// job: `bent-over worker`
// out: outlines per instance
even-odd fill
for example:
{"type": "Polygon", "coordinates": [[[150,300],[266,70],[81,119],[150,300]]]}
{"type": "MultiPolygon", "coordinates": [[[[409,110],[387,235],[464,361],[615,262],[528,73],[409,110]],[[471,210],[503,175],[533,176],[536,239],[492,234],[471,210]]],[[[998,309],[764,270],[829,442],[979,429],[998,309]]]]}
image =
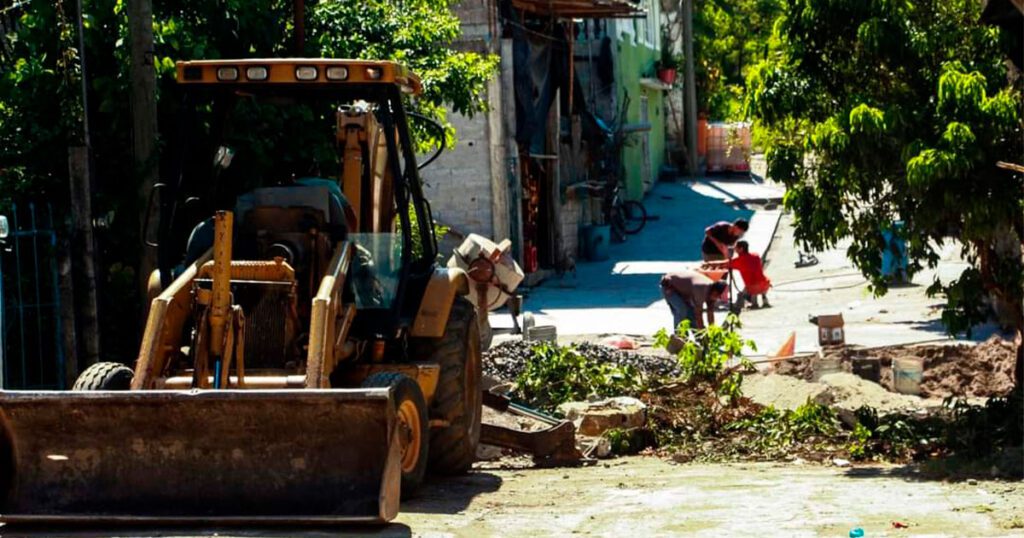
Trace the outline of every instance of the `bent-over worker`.
{"type": "Polygon", "coordinates": [[[666,274],[662,277],[660,285],[663,295],[673,314],[674,331],[683,320],[690,320],[690,328],[701,329],[715,322],[714,317],[714,310],[715,304],[727,289],[726,282],[720,281],[715,282],[705,276],[693,271],[681,271],[666,274]],[[707,321],[706,325],[704,319],[706,314],[707,321]]]}
{"type": "Polygon", "coordinates": [[[705,235],[702,245],[702,260],[707,261],[717,261],[728,260],[730,256],[729,249],[734,246],[737,241],[742,238],[749,228],[749,222],[744,219],[737,219],[731,223],[724,221],[717,222],[705,229],[705,235]]]}

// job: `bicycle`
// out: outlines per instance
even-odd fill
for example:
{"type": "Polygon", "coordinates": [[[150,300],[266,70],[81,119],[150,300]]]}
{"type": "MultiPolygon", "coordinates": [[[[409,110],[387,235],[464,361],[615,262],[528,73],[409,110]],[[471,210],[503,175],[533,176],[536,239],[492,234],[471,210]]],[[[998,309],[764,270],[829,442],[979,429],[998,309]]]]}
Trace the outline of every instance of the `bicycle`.
{"type": "Polygon", "coordinates": [[[597,161],[598,174],[601,179],[600,188],[603,194],[603,211],[605,223],[610,225],[614,242],[623,242],[627,235],[635,235],[643,229],[647,221],[647,211],[640,201],[623,200],[621,193],[622,186],[620,180],[622,165],[620,159],[622,148],[627,144],[627,140],[631,133],[626,131],[623,120],[629,101],[628,97],[623,100],[622,107],[613,127],[609,127],[595,117],[596,125],[604,131],[605,137],[601,150],[602,157],[597,161]]]}
{"type": "Polygon", "coordinates": [[[641,202],[630,200],[623,200],[620,195],[621,185],[617,182],[612,189],[609,208],[606,213],[609,222],[619,241],[625,240],[625,235],[634,235],[638,233],[645,227],[647,220],[646,209],[641,202]]]}

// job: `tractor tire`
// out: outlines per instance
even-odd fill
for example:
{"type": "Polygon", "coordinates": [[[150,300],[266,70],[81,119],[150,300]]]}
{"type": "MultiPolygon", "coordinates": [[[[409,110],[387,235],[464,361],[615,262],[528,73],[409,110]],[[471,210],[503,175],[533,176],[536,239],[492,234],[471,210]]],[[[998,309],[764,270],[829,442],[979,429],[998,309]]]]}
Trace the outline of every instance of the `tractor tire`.
{"type": "Polygon", "coordinates": [[[478,314],[478,322],[480,338],[480,350],[481,352],[489,350],[493,341],[493,329],[488,320],[487,317],[480,317],[478,314]]]}
{"type": "Polygon", "coordinates": [[[109,362],[102,362],[91,365],[79,375],[73,386],[72,391],[88,391],[129,390],[134,374],[133,370],[121,363],[109,362]]]}
{"type": "Polygon", "coordinates": [[[428,464],[429,442],[429,426],[426,402],[420,387],[414,380],[400,373],[394,372],[381,372],[368,376],[362,383],[362,388],[392,388],[396,417],[404,430],[401,435],[408,436],[410,445],[407,449],[403,447],[400,464],[402,468],[401,483],[401,499],[406,500],[412,497],[422,484],[428,464]]]}
{"type": "Polygon", "coordinates": [[[461,474],[469,470],[476,459],[476,452],[480,437],[482,408],[480,334],[474,306],[463,297],[455,297],[444,335],[439,339],[433,341],[431,353],[425,354],[440,365],[440,375],[430,413],[430,417],[447,421],[448,425],[433,432],[431,438],[430,471],[439,474],[461,474]]]}

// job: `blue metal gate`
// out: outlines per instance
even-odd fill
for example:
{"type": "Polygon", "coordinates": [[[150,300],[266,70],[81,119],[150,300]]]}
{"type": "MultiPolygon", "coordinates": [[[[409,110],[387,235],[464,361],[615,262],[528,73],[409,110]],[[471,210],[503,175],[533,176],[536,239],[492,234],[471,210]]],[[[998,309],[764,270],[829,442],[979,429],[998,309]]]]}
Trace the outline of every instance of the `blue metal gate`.
{"type": "Polygon", "coordinates": [[[0,367],[0,386],[9,389],[65,389],[65,361],[62,338],[61,314],[57,267],[57,238],[53,223],[52,207],[48,204],[11,204],[4,206],[0,212],[7,219],[9,228],[0,257],[0,367]]]}

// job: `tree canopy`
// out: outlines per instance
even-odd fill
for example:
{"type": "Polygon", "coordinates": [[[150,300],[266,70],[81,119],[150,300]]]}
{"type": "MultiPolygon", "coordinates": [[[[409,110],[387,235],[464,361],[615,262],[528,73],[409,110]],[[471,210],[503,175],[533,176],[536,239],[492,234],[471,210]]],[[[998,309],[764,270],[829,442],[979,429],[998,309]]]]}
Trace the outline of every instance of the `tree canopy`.
{"type": "MultiPolygon", "coordinates": [[[[450,8],[455,0],[324,0],[307,3],[305,50],[296,55],[292,0],[153,0],[154,62],[158,77],[160,139],[164,145],[176,132],[177,103],[173,97],[173,69],[175,60],[300,56],[398,60],[412,68],[423,78],[424,95],[409,101],[410,107],[444,124],[447,138],[456,135],[445,115],[448,109],[469,115],[486,109],[485,88],[497,65],[497,57],[458,50],[452,44],[459,36],[459,21],[450,8]]],[[[1,198],[28,196],[53,202],[59,212],[67,207],[68,146],[79,140],[81,123],[78,54],[74,1],[26,1],[8,11],[17,23],[0,40],[0,194],[1,198]]],[[[138,219],[143,201],[139,199],[141,175],[132,158],[128,24],[126,0],[82,0],[94,169],[94,214],[114,213],[113,226],[98,236],[100,259],[104,328],[111,358],[127,359],[136,349],[137,322],[140,303],[136,274],[142,248],[138,219]]],[[[252,161],[252,169],[292,169],[331,152],[331,139],[316,138],[324,129],[305,128],[333,112],[298,110],[288,117],[268,115],[261,128],[295,151],[275,152],[286,157],[272,162],[252,161]]],[[[415,131],[422,145],[436,144],[433,131],[421,129],[415,131]]],[[[253,134],[236,141],[240,144],[268,143],[253,134]]]]}
{"type": "Polygon", "coordinates": [[[875,290],[883,294],[888,284],[880,272],[885,230],[896,220],[904,221],[911,273],[937,264],[941,245],[958,242],[970,265],[954,282],[935,282],[929,292],[946,294],[947,305],[943,318],[951,331],[967,330],[996,310],[1005,324],[1021,328],[1021,239],[1024,235],[1021,175],[997,168],[997,161],[1021,162],[1021,79],[1010,80],[999,30],[979,23],[980,3],[975,0],[791,0],[775,24],[769,56],[750,72],[748,108],[769,133],[769,176],[786,184],[785,206],[794,213],[796,240],[818,250],[851,238],[848,256],[872,281],[875,290]]]}

